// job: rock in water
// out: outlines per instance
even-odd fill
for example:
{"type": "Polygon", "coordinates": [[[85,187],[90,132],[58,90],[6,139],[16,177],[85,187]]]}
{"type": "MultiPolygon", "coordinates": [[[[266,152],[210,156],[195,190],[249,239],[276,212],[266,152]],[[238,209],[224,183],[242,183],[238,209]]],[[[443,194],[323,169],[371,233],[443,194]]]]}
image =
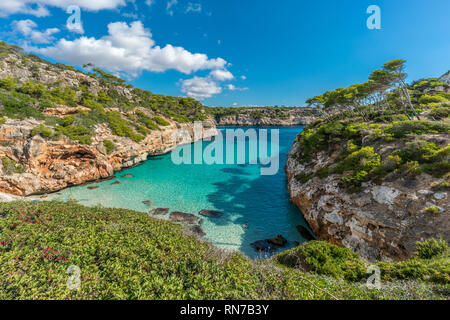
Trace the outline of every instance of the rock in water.
{"type": "Polygon", "coordinates": [[[113,185],[117,185],[122,183],[120,181],[116,181],[110,184],[113,185]]]}
{"type": "Polygon", "coordinates": [[[271,238],[266,240],[270,243],[274,245],[279,246],[281,247],[286,245],[287,241],[282,235],[277,235],[277,237],[271,238]]]}
{"type": "Polygon", "coordinates": [[[87,189],[92,190],[99,188],[99,186],[91,186],[87,187],[87,189]]]}
{"type": "Polygon", "coordinates": [[[193,214],[175,211],[170,214],[170,220],[173,222],[178,222],[190,224],[195,224],[198,222],[199,218],[193,214]]]}
{"type": "Polygon", "coordinates": [[[270,243],[266,240],[259,240],[252,243],[251,244],[252,247],[257,251],[272,252],[277,250],[278,249],[277,246],[274,245],[270,243]]]}
{"type": "Polygon", "coordinates": [[[152,201],[148,200],[145,200],[141,202],[144,204],[150,206],[152,205],[152,201]]]}
{"type": "Polygon", "coordinates": [[[131,178],[135,176],[132,174],[126,174],[121,176],[123,178],[131,178]]]}
{"type": "Polygon", "coordinates": [[[218,211],[212,210],[202,210],[198,213],[201,215],[207,217],[214,218],[218,218],[222,216],[223,214],[223,213],[218,211]]]}
{"type": "Polygon", "coordinates": [[[169,212],[169,208],[157,208],[155,209],[150,211],[149,213],[153,215],[164,215],[168,213],[169,212]]]}
{"type": "Polygon", "coordinates": [[[314,240],[315,240],[315,238],[307,228],[301,225],[296,226],[296,227],[300,235],[304,238],[309,241],[314,240]]]}
{"type": "Polygon", "coordinates": [[[201,226],[197,225],[193,225],[195,226],[191,226],[187,229],[196,235],[200,237],[204,237],[206,234],[201,226]]]}

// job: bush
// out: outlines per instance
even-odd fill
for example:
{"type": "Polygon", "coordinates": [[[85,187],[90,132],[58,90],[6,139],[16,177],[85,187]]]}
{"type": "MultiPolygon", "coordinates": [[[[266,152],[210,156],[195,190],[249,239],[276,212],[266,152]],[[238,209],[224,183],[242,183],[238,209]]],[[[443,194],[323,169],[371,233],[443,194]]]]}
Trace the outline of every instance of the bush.
{"type": "Polygon", "coordinates": [[[91,134],[90,130],[85,127],[78,125],[71,125],[67,126],[57,126],[56,128],[56,132],[64,135],[74,141],[77,141],[82,144],[90,144],[92,143],[91,134]]]}
{"type": "Polygon", "coordinates": [[[358,281],[364,278],[366,274],[366,270],[364,262],[360,259],[358,255],[347,248],[342,248],[324,241],[310,241],[298,247],[282,253],[275,258],[281,264],[291,267],[298,265],[297,261],[301,261],[300,264],[305,263],[307,270],[320,274],[345,279],[349,281],[358,281]]]}
{"type": "Polygon", "coordinates": [[[108,154],[109,154],[115,149],[115,145],[110,140],[106,140],[106,138],[103,142],[104,147],[105,146],[107,153],[108,154]]]}
{"type": "Polygon", "coordinates": [[[450,107],[439,107],[437,108],[433,108],[429,115],[435,119],[438,120],[444,119],[449,117],[450,115],[450,107]]]}
{"type": "Polygon", "coordinates": [[[39,135],[40,135],[43,137],[49,137],[53,135],[53,131],[49,128],[42,124],[34,128],[33,129],[31,133],[32,136],[39,135]]]}
{"type": "Polygon", "coordinates": [[[450,131],[450,124],[442,122],[435,122],[424,120],[419,121],[417,120],[406,121],[396,122],[385,129],[388,134],[392,134],[395,138],[399,138],[403,137],[408,134],[415,134],[420,135],[430,133],[444,133],[450,131]]]}
{"type": "Polygon", "coordinates": [[[2,88],[8,91],[11,91],[15,89],[16,85],[16,84],[15,80],[10,77],[6,77],[6,78],[0,80],[0,88],[2,88]]]}
{"type": "Polygon", "coordinates": [[[125,120],[121,117],[120,113],[114,111],[106,112],[106,116],[108,120],[109,126],[115,135],[124,137],[128,137],[133,140],[133,141],[138,142],[144,139],[144,137],[140,135],[135,133],[130,127],[130,124],[125,120]]]}
{"type": "Polygon", "coordinates": [[[16,173],[20,174],[25,172],[25,167],[22,165],[15,163],[17,162],[5,156],[4,155],[1,159],[2,165],[2,169],[4,174],[6,175],[10,175],[14,173],[16,173]]]}
{"type": "Polygon", "coordinates": [[[170,124],[170,123],[163,119],[164,118],[158,117],[154,117],[153,120],[158,124],[164,126],[169,126],[170,124]]]}
{"type": "Polygon", "coordinates": [[[416,247],[417,253],[416,251],[416,256],[422,259],[431,259],[435,257],[437,257],[444,254],[444,253],[448,252],[449,248],[447,243],[444,239],[437,240],[433,238],[429,238],[431,239],[421,242],[417,242],[416,247]]]}
{"type": "Polygon", "coordinates": [[[440,214],[440,209],[438,207],[434,206],[430,206],[425,209],[425,210],[427,213],[434,214],[440,214]]]}

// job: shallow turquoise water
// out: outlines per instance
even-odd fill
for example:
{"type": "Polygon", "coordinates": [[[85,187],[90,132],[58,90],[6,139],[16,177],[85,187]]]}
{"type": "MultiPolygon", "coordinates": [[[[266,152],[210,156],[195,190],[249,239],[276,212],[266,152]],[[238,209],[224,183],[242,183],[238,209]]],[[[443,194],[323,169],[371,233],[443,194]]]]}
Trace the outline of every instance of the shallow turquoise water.
{"type": "MultiPolygon", "coordinates": [[[[99,189],[89,190],[86,185],[63,190],[58,194],[53,194],[51,198],[63,200],[75,199],[85,205],[101,205],[107,207],[118,207],[147,212],[153,208],[168,207],[172,211],[180,211],[197,214],[202,209],[218,210],[225,214],[220,218],[212,218],[200,217],[204,219],[203,228],[206,233],[205,239],[222,248],[241,251],[251,257],[259,256],[249,243],[282,234],[290,242],[288,247],[294,246],[293,241],[301,242],[305,241],[298,233],[295,227],[300,224],[307,226],[300,211],[290,203],[286,185],[287,181],[284,170],[287,155],[295,137],[302,129],[301,127],[291,127],[289,128],[279,128],[279,139],[280,161],[278,173],[272,176],[260,176],[260,165],[247,164],[238,164],[226,165],[186,164],[176,165],[172,162],[170,154],[151,158],[139,166],[116,173],[117,179],[88,185],[93,186],[98,185],[99,189]],[[152,206],[141,203],[145,200],[151,200],[152,206]],[[124,174],[133,174],[132,178],[123,178],[124,174]],[[117,180],[122,183],[117,185],[111,183],[117,180]],[[249,229],[244,229],[241,225],[247,225],[249,229]]],[[[212,142],[201,141],[187,147],[193,151],[196,146],[203,149],[212,142]]],[[[245,150],[238,150],[235,145],[235,155],[245,150]]],[[[261,129],[255,129],[258,133],[258,138],[261,129]]],[[[267,129],[269,138],[271,129],[267,129]]],[[[225,128],[218,129],[223,133],[225,128]]],[[[273,148],[269,142],[269,150],[273,148]]],[[[226,145],[225,150],[231,146],[226,145]]]]}

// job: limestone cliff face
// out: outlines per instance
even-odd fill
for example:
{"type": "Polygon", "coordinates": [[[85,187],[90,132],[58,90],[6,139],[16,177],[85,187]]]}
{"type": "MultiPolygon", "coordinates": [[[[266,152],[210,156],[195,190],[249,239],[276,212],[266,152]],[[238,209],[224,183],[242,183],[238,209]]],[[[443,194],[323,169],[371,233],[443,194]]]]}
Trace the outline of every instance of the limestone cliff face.
{"type": "Polygon", "coordinates": [[[450,221],[448,214],[450,205],[447,192],[432,191],[430,186],[437,180],[427,174],[421,174],[415,181],[389,179],[385,179],[381,184],[365,183],[360,193],[351,193],[341,186],[340,181],[341,175],[333,174],[323,179],[315,177],[303,184],[294,177],[299,174],[309,173],[329,165],[334,159],[325,152],[319,152],[313,160],[315,168],[307,168],[298,162],[295,155],[299,146],[296,140],[289,154],[286,167],[288,179],[288,187],[291,200],[303,213],[310,226],[319,239],[328,241],[338,245],[348,247],[370,261],[378,259],[399,260],[412,256],[414,252],[416,241],[442,237],[448,242],[450,241],[450,221]],[[425,212],[425,208],[433,205],[440,209],[440,214],[425,212]]]}
{"type": "Polygon", "coordinates": [[[285,108],[281,114],[278,114],[269,108],[264,108],[254,107],[252,108],[241,108],[236,114],[222,115],[216,119],[217,125],[222,126],[291,126],[306,125],[312,123],[323,114],[316,108],[285,108]]]}
{"type": "Polygon", "coordinates": [[[24,168],[25,172],[21,173],[7,172],[3,167],[0,176],[0,192],[21,196],[56,191],[69,186],[81,184],[93,180],[108,178],[116,171],[133,166],[145,160],[150,156],[159,155],[169,152],[178,145],[193,142],[202,138],[213,136],[217,134],[213,121],[204,121],[201,133],[194,135],[194,125],[171,122],[169,126],[153,131],[148,135],[141,142],[137,143],[128,138],[115,136],[106,125],[99,125],[96,129],[96,134],[91,145],[83,145],[66,138],[61,138],[57,140],[47,139],[38,135],[32,136],[31,133],[33,128],[41,123],[36,120],[29,119],[24,121],[8,119],[6,123],[0,125],[0,156],[9,158],[24,168]],[[111,140],[116,148],[108,155],[102,142],[106,139],[111,140]]]}
{"type": "Polygon", "coordinates": [[[265,117],[259,118],[255,118],[247,114],[240,114],[238,115],[226,116],[217,121],[217,125],[222,126],[289,126],[306,125],[314,122],[318,118],[310,116],[291,116],[286,119],[275,118],[265,117]]]}

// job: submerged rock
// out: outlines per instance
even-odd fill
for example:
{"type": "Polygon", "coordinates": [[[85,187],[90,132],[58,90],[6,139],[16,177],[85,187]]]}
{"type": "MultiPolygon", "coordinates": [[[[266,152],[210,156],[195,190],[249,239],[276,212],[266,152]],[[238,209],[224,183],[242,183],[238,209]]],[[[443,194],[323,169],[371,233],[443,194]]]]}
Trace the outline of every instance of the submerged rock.
{"type": "Polygon", "coordinates": [[[187,229],[194,234],[200,237],[204,237],[206,234],[201,226],[197,225],[196,225],[188,227],[190,228],[187,229]]]}
{"type": "Polygon", "coordinates": [[[314,240],[315,240],[315,238],[307,228],[301,225],[297,225],[296,228],[300,235],[304,238],[309,241],[314,240]]]}
{"type": "Polygon", "coordinates": [[[252,247],[257,251],[271,252],[276,251],[279,247],[274,245],[270,243],[266,240],[259,240],[252,243],[251,244],[252,247]]]}
{"type": "Polygon", "coordinates": [[[277,237],[271,238],[264,240],[259,240],[252,243],[251,242],[251,246],[257,251],[260,251],[271,252],[275,251],[282,247],[283,247],[287,244],[287,240],[281,235],[277,235],[277,237]]]}
{"type": "Polygon", "coordinates": [[[155,209],[150,211],[149,213],[153,215],[163,215],[168,214],[169,210],[169,208],[157,208],[155,209]]]}
{"type": "Polygon", "coordinates": [[[90,186],[86,188],[90,190],[98,189],[100,187],[98,186],[90,186]]]}
{"type": "Polygon", "coordinates": [[[124,174],[126,175],[122,175],[121,178],[131,178],[135,176],[132,174],[124,174]]]}
{"type": "Polygon", "coordinates": [[[176,211],[175,211],[170,214],[170,220],[173,222],[178,222],[190,224],[195,224],[198,222],[199,218],[193,214],[176,211]]]}
{"type": "Polygon", "coordinates": [[[116,181],[110,184],[113,185],[117,185],[122,183],[120,181],[116,181]]]}
{"type": "Polygon", "coordinates": [[[286,245],[287,241],[282,235],[277,235],[277,237],[271,238],[266,240],[270,243],[274,245],[282,247],[282,246],[286,245]]]}
{"type": "Polygon", "coordinates": [[[141,202],[144,204],[150,206],[153,204],[152,201],[148,200],[145,200],[141,202]]]}
{"type": "Polygon", "coordinates": [[[218,211],[212,210],[205,210],[207,209],[199,211],[199,214],[206,217],[214,218],[218,218],[222,216],[223,214],[223,213],[218,211]]]}

